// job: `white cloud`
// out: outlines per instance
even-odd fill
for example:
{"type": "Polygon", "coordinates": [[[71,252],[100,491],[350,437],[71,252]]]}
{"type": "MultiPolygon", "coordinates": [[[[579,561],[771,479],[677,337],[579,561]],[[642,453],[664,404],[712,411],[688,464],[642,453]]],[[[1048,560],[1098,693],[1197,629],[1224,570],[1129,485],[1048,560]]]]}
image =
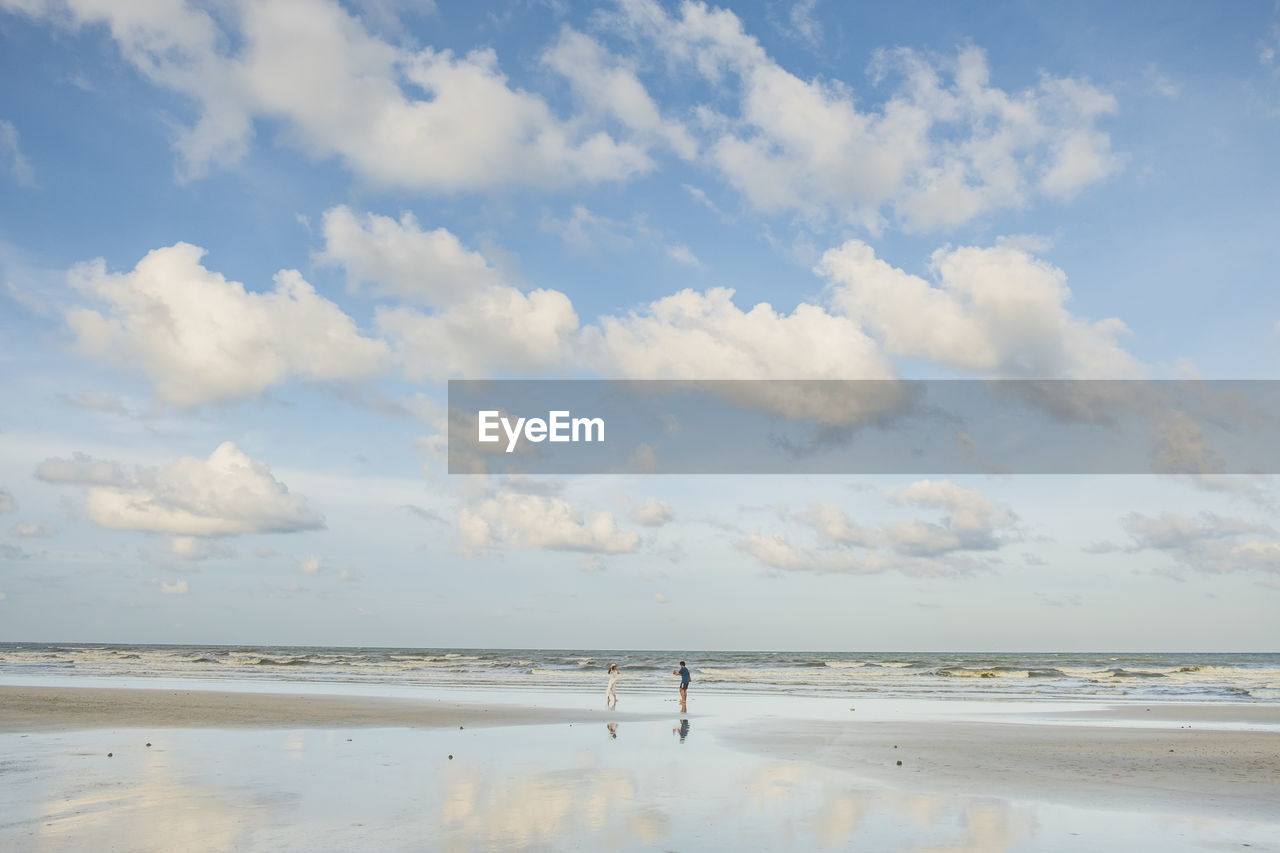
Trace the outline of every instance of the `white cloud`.
{"type": "Polygon", "coordinates": [[[104,312],[85,307],[68,310],[66,319],[82,352],[126,367],[138,367],[149,376],[159,399],[178,406],[191,406],[253,397],[294,377],[315,381],[357,380],[379,372],[390,355],[385,343],[362,336],[352,320],[333,303],[321,296],[295,270],[282,270],[274,277],[275,289],[265,293],[254,292],[202,266],[203,249],[183,242],[149,252],[130,273],[109,273],[101,259],[73,267],[68,278],[77,290],[107,306],[104,312]]]}
{"type": "Polygon", "coordinates": [[[11,529],[11,534],[16,537],[21,538],[45,538],[51,536],[58,531],[53,526],[45,522],[21,522],[14,525],[11,529]]]}
{"type": "Polygon", "coordinates": [[[790,314],[780,313],[767,303],[760,303],[745,311],[734,305],[732,289],[715,288],[702,292],[684,290],[651,303],[623,317],[605,316],[583,332],[584,362],[594,365],[601,375],[620,378],[670,378],[674,379],[891,378],[892,370],[875,345],[855,321],[828,313],[819,306],[801,302],[790,314]]]}
{"type": "Polygon", "coordinates": [[[973,553],[995,551],[1007,543],[999,534],[1015,525],[1016,515],[985,497],[979,489],[966,489],[950,481],[917,481],[903,489],[885,491],[884,496],[893,502],[945,510],[941,523],[917,518],[885,523],[876,528],[860,525],[836,504],[814,503],[804,512],[794,515],[782,512],[818,534],[820,547],[796,546],[785,533],[751,533],[736,545],[767,567],[787,571],[862,574],[896,571],[915,576],[967,573],[985,567],[973,558],[973,553]]]}
{"type": "Polygon", "coordinates": [[[1011,527],[1017,520],[1013,513],[989,500],[979,489],[966,489],[949,480],[936,481],[922,480],[888,494],[893,500],[918,506],[943,509],[946,513],[944,528],[949,544],[942,548],[940,542],[926,537],[914,538],[921,528],[904,531],[906,537],[901,541],[896,540],[892,527],[885,527],[900,552],[923,550],[926,554],[946,550],[985,550],[999,547],[996,531],[1011,527]]]}
{"type": "MultiPolygon", "coordinates": [[[[234,443],[224,442],[206,459],[183,457],[161,468],[138,467],[122,480],[103,481],[100,472],[121,469],[112,462],[81,465],[81,480],[65,464],[53,466],[61,475],[55,482],[90,486],[85,506],[90,518],[102,527],[167,533],[180,537],[214,536],[250,533],[285,532],[323,528],[323,518],[311,510],[302,496],[291,494],[286,486],[275,478],[264,463],[252,461],[234,443]]],[[[175,541],[173,553],[195,552],[195,544],[175,541]]],[[[46,460],[38,470],[44,470],[49,462],[64,464],[64,460],[46,460]]]]}
{"type": "Polygon", "coordinates": [[[321,569],[321,560],[315,555],[309,555],[299,561],[299,570],[306,575],[317,575],[321,569]]]}
{"type": "Polygon", "coordinates": [[[875,531],[860,525],[835,504],[814,502],[806,512],[798,514],[797,519],[816,530],[824,537],[834,543],[869,547],[875,545],[879,538],[875,531]]]}
{"type": "Polygon", "coordinates": [[[454,234],[443,228],[424,231],[411,213],[404,213],[398,221],[371,213],[358,216],[346,206],[337,206],[325,212],[323,219],[325,247],[318,257],[323,262],[340,264],[345,268],[350,289],[355,291],[362,285],[372,285],[373,293],[439,306],[462,301],[478,290],[500,285],[498,273],[480,252],[465,248],[454,234]]]}
{"type": "Polygon", "coordinates": [[[1280,74],[1280,24],[1272,24],[1263,38],[1259,43],[1258,59],[1260,64],[1274,73],[1280,74]]]}
{"type": "Polygon", "coordinates": [[[471,507],[460,508],[458,515],[459,534],[465,551],[474,552],[502,546],[597,553],[623,553],[636,551],[640,537],[633,531],[620,530],[612,513],[602,511],[585,516],[561,498],[504,491],[471,507]]]}
{"type": "Polygon", "coordinates": [[[376,326],[392,342],[406,375],[412,379],[460,377],[485,378],[498,374],[536,374],[564,365],[570,356],[571,335],[578,329],[578,318],[568,297],[560,291],[541,289],[525,293],[511,287],[494,287],[477,292],[473,297],[438,312],[428,313],[408,308],[379,308],[376,312],[376,326]]]}
{"type": "MultiPolygon", "coordinates": [[[[730,77],[738,82],[739,113],[726,119],[710,154],[721,174],[757,208],[768,211],[792,210],[815,216],[831,215],[875,229],[888,208],[909,228],[920,230],[953,227],[993,210],[1022,207],[1038,193],[1064,198],[1118,169],[1108,135],[1095,127],[1099,119],[1116,111],[1115,98],[1084,81],[1043,75],[1035,87],[1012,93],[991,84],[986,55],[976,47],[961,48],[954,59],[935,59],[905,48],[877,53],[871,65],[871,86],[894,85],[881,105],[858,108],[871,99],[857,96],[844,82],[798,78],[771,59],[734,13],[695,3],[684,3],[677,18],[650,0],[623,3],[622,23],[631,33],[645,36],[677,64],[689,64],[715,85],[730,77]]],[[[797,6],[799,25],[807,21],[803,6],[797,6]]]]}
{"type": "Polygon", "coordinates": [[[941,365],[1005,378],[1132,378],[1142,374],[1141,365],[1115,341],[1126,329],[1122,321],[1111,319],[1090,323],[1073,316],[1064,306],[1070,295],[1064,272],[1013,246],[943,248],[934,253],[930,262],[938,285],[887,264],[863,241],[852,240],[824,254],[818,271],[829,279],[832,306],[866,327],[892,356],[928,358],[941,365]]]}
{"type": "Polygon", "coordinates": [[[35,17],[76,28],[104,23],[125,59],[152,82],[194,100],[200,107],[199,121],[182,132],[177,142],[185,175],[199,177],[212,166],[234,162],[244,155],[259,120],[279,123],[281,139],[318,159],[335,157],[366,179],[382,185],[437,191],[477,190],[512,184],[552,188],[577,183],[626,179],[653,166],[642,145],[618,140],[578,117],[561,121],[541,97],[510,87],[490,48],[458,56],[448,51],[398,47],[369,34],[362,24],[333,0],[298,0],[220,5],[218,17],[176,1],[162,4],[102,3],[92,0],[23,0],[17,7],[35,17]]]}
{"type": "Polygon", "coordinates": [[[559,237],[572,252],[582,254],[603,250],[620,252],[631,248],[634,242],[633,235],[647,236],[643,222],[629,223],[616,220],[596,214],[584,205],[576,203],[567,217],[558,218],[548,213],[540,219],[543,229],[559,237]]]}
{"type": "Polygon", "coordinates": [[[788,16],[791,27],[795,34],[815,48],[821,43],[823,35],[823,28],[813,15],[818,0],[798,0],[789,11],[788,16]]]}
{"type": "Polygon", "coordinates": [[[15,512],[18,508],[17,502],[7,488],[0,487],[0,514],[9,514],[15,512]]]}
{"type": "Polygon", "coordinates": [[[1267,524],[1204,512],[1195,517],[1166,512],[1153,517],[1132,511],[1121,520],[1121,527],[1130,535],[1132,543],[1128,551],[1153,550],[1167,555],[1180,565],[1193,571],[1211,573],[1242,571],[1280,572],[1280,542],[1273,527],[1267,524]]]}
{"type": "Polygon", "coordinates": [[[568,80],[575,96],[592,112],[609,116],[628,128],[640,138],[662,141],[683,158],[691,160],[697,153],[697,144],[682,124],[662,117],[657,106],[639,79],[633,66],[610,53],[593,38],[565,26],[556,43],[543,53],[543,62],[568,80]]]}
{"type": "Polygon", "coordinates": [[[1225,517],[1203,511],[1197,518],[1164,511],[1154,518],[1133,511],[1121,519],[1121,525],[1131,536],[1136,547],[1163,550],[1177,550],[1210,540],[1229,539],[1240,535],[1274,533],[1270,526],[1232,517],[1225,517]]]}
{"type": "Polygon", "coordinates": [[[703,265],[689,247],[681,243],[677,243],[666,246],[666,255],[677,263],[697,269],[703,268],[703,265]]]}
{"type": "Polygon", "coordinates": [[[161,593],[167,595],[182,595],[187,594],[189,590],[189,586],[187,580],[173,582],[165,581],[161,581],[161,593]]]}
{"type": "Polygon", "coordinates": [[[80,452],[74,452],[71,459],[55,458],[45,459],[36,466],[35,475],[37,479],[54,484],[63,484],[105,486],[124,486],[130,482],[130,477],[118,463],[108,460],[100,460],[80,452]]]}
{"type": "Polygon", "coordinates": [[[186,560],[195,561],[213,558],[224,558],[234,556],[236,552],[224,543],[194,536],[176,536],[170,540],[170,552],[175,556],[186,560]]]}
{"type": "Polygon", "coordinates": [[[650,498],[641,505],[635,508],[631,514],[631,520],[638,524],[655,527],[665,525],[674,519],[675,513],[671,506],[664,501],[654,498],[650,498]]]}
{"type": "Polygon", "coordinates": [[[7,172],[19,186],[28,187],[35,187],[36,183],[33,169],[21,150],[18,131],[10,121],[0,119],[0,168],[7,172]]]}
{"type": "Polygon", "coordinates": [[[1143,76],[1147,83],[1150,90],[1155,94],[1168,99],[1176,99],[1181,93],[1181,87],[1170,76],[1165,73],[1153,62],[1148,62],[1143,70],[1143,76]]]}
{"type": "Polygon", "coordinates": [[[345,207],[336,207],[324,214],[325,246],[320,259],[343,266],[353,287],[370,282],[376,291],[424,303],[431,309],[379,306],[374,313],[378,330],[393,344],[398,360],[409,378],[487,377],[496,373],[538,373],[564,365],[570,357],[571,335],[578,329],[578,318],[568,297],[556,290],[540,289],[526,293],[501,283],[499,275],[481,253],[467,249],[447,230],[424,231],[410,214],[397,221],[370,213],[358,216],[345,207]]]}
{"type": "Polygon", "coordinates": [[[855,574],[883,572],[892,566],[883,555],[875,553],[863,554],[843,549],[817,549],[801,548],[792,544],[784,534],[776,533],[769,535],[754,533],[738,544],[740,548],[768,567],[788,571],[855,574]]]}

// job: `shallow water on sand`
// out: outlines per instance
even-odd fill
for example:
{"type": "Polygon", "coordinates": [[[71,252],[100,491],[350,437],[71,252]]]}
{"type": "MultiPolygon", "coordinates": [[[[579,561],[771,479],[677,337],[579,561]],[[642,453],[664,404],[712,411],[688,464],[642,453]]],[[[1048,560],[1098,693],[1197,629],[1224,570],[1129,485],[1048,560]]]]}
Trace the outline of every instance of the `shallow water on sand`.
{"type": "Polygon", "coordinates": [[[732,749],[723,739],[721,718],[672,715],[664,720],[479,729],[191,730],[114,730],[0,735],[0,848],[15,850],[294,850],[771,850],[822,849],[996,851],[1198,850],[1217,849],[1280,850],[1280,823],[1192,818],[1175,813],[1110,811],[992,797],[932,793],[875,783],[835,768],[732,749]]]}

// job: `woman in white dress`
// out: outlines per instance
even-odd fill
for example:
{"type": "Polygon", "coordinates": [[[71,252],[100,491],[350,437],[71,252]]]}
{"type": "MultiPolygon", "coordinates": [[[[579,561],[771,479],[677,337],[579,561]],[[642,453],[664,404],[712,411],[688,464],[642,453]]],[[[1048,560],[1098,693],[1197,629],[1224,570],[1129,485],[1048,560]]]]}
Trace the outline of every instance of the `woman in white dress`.
{"type": "Polygon", "coordinates": [[[610,665],[609,672],[609,678],[606,696],[606,701],[607,707],[615,707],[617,703],[617,698],[615,690],[616,684],[619,677],[619,671],[617,663],[610,665]]]}

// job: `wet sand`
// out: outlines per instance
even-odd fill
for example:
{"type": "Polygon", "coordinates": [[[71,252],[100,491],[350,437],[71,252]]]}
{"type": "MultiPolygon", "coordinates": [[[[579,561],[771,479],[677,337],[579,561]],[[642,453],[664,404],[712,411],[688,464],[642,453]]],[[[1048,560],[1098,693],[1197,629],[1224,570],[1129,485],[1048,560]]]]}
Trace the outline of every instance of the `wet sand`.
{"type": "Polygon", "coordinates": [[[0,732],[47,731],[128,728],[346,728],[385,727],[436,728],[527,725],[631,719],[651,719],[655,716],[604,710],[523,706],[501,701],[491,703],[457,702],[440,699],[369,696],[237,692],[209,690],[173,690],[102,687],[45,687],[0,685],[0,732]]]}
{"type": "Polygon", "coordinates": [[[1094,725],[1044,723],[951,721],[865,722],[808,721],[802,726],[763,724],[733,727],[725,738],[730,744],[763,755],[838,767],[862,777],[919,790],[972,793],[1070,803],[1090,807],[1129,808],[1280,821],[1280,732],[1213,727],[1254,723],[1272,725],[1280,721],[1280,709],[1166,706],[1135,710],[1082,712],[1078,719],[1106,723],[1094,725]],[[1126,721],[1140,713],[1149,719],[1126,721]]]}
{"type": "Polygon", "coordinates": [[[1170,705],[1085,710],[923,705],[924,713],[896,719],[891,704],[852,712],[828,702],[766,703],[750,697],[699,696],[685,715],[667,696],[628,695],[628,713],[592,707],[601,696],[567,695],[544,699],[507,692],[488,697],[429,698],[98,687],[1,687],[0,711],[0,848],[20,850],[104,848],[125,850],[330,849],[815,849],[819,848],[1078,851],[1243,849],[1280,851],[1280,707],[1170,705]]]}

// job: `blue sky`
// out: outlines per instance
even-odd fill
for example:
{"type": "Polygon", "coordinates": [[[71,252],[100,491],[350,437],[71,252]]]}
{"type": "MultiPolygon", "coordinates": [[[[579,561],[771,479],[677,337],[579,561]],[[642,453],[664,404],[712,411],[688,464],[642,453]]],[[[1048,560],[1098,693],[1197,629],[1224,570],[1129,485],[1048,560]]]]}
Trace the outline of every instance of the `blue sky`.
{"type": "Polygon", "coordinates": [[[414,4],[395,0],[105,4],[83,0],[0,0],[0,377],[0,639],[573,647],[914,649],[1276,649],[1280,558],[1273,483],[1255,478],[596,477],[532,480],[447,476],[441,451],[445,379],[458,377],[721,378],[1276,378],[1280,262],[1280,10],[1273,4],[832,4],[414,4]]]}

